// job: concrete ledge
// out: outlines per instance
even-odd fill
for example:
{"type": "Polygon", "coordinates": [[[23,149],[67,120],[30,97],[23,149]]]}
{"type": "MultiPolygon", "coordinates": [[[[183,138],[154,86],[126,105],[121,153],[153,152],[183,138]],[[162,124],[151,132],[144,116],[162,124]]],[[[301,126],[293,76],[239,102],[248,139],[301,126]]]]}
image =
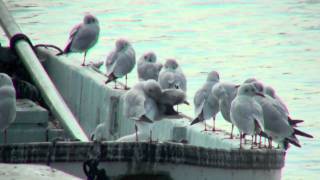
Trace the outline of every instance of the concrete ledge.
{"type": "Polygon", "coordinates": [[[161,163],[182,164],[216,168],[239,169],[263,169],[267,170],[272,169],[281,169],[284,165],[284,160],[285,154],[283,151],[275,150],[264,151],[260,150],[242,150],[236,149],[232,150],[214,149],[206,148],[195,146],[171,143],[160,143],[156,144],[144,142],[136,143],[127,143],[105,142],[99,144],[91,143],[69,142],[57,142],[54,147],[52,143],[38,143],[22,144],[0,145],[0,162],[9,163],[46,163],[50,157],[51,163],[58,162],[82,162],[86,160],[94,153],[100,153],[102,162],[127,162],[161,164],[161,163]]]}
{"type": "Polygon", "coordinates": [[[16,118],[13,124],[33,124],[42,125],[43,127],[47,127],[48,121],[48,111],[42,107],[36,104],[30,100],[26,99],[18,99],[16,105],[16,118]]]}

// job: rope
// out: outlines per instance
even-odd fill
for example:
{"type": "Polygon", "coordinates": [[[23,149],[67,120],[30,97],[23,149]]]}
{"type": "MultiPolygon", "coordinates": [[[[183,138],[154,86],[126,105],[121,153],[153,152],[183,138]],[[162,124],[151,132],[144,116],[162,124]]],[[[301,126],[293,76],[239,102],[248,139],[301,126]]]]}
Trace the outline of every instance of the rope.
{"type": "Polygon", "coordinates": [[[48,44],[39,44],[35,45],[35,48],[43,47],[49,49],[47,48],[52,48],[58,51],[59,52],[55,55],[62,55],[63,54],[63,50],[60,48],[54,45],[48,44]]]}
{"type": "Polygon", "coordinates": [[[33,45],[31,41],[25,34],[21,33],[18,33],[14,35],[10,38],[10,49],[12,49],[16,54],[16,51],[15,46],[18,41],[23,40],[25,41],[30,45],[34,52],[35,52],[34,46],[33,45]]]}
{"type": "Polygon", "coordinates": [[[12,49],[16,54],[16,51],[15,46],[18,41],[23,40],[27,42],[33,50],[35,52],[36,48],[41,47],[43,47],[49,49],[47,48],[52,48],[58,51],[59,52],[55,55],[59,55],[63,54],[63,50],[60,48],[54,45],[48,44],[38,44],[34,46],[31,41],[28,37],[28,36],[22,33],[18,33],[16,34],[10,38],[10,49],[12,49]]]}

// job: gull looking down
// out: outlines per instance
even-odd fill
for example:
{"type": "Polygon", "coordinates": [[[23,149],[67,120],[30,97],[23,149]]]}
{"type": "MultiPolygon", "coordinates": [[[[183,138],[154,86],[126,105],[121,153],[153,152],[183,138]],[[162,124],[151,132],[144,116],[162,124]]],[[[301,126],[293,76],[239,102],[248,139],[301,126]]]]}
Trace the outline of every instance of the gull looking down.
{"type": "Polygon", "coordinates": [[[106,84],[114,80],[115,84],[115,88],[117,88],[116,86],[116,80],[124,76],[126,77],[126,80],[125,89],[129,89],[127,87],[127,74],[131,72],[135,65],[136,61],[135,56],[135,52],[132,46],[127,40],[123,39],[120,39],[116,41],[115,46],[116,46],[114,50],[109,54],[106,60],[106,68],[107,72],[106,75],[108,79],[107,78],[106,84]]]}
{"type": "Polygon", "coordinates": [[[138,77],[140,81],[151,79],[158,81],[158,79],[159,73],[162,68],[162,64],[156,62],[157,60],[156,54],[153,52],[148,52],[141,56],[138,62],[137,67],[138,77]]]}
{"type": "Polygon", "coordinates": [[[183,72],[179,66],[179,65],[175,59],[168,59],[165,63],[163,68],[162,68],[160,72],[158,81],[162,89],[175,89],[179,88],[186,92],[187,88],[187,83],[186,78],[183,72]]]}

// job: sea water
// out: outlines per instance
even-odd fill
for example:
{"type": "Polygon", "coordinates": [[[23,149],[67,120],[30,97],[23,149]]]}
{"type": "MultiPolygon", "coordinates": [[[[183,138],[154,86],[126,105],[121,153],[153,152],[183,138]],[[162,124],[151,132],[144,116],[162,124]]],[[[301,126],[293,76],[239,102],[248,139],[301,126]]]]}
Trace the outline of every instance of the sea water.
{"type": "MultiPolygon", "coordinates": [[[[126,38],[131,42],[136,51],[137,59],[146,51],[154,51],[157,55],[158,61],[163,62],[168,58],[176,58],[187,77],[188,82],[187,87],[188,100],[192,103],[194,94],[205,81],[207,72],[216,70],[220,73],[221,81],[231,82],[239,84],[249,77],[254,77],[275,88],[278,94],[287,104],[292,117],[305,120],[300,129],[314,135],[314,139],[300,138],[302,148],[291,147],[287,152],[285,168],[283,170],[283,179],[319,179],[320,169],[320,145],[319,141],[320,131],[320,34],[320,0],[251,0],[177,0],[173,1],[143,0],[119,0],[115,1],[95,0],[25,0],[5,0],[6,4],[24,33],[28,35],[35,44],[40,43],[54,44],[62,48],[66,45],[69,32],[74,25],[81,22],[85,13],[89,12],[97,16],[100,23],[101,30],[99,42],[88,52],[87,61],[104,61],[107,55],[114,47],[115,40],[119,38],[126,38]]],[[[231,126],[218,115],[216,127],[229,130],[231,126]]],[[[136,68],[129,74],[129,87],[137,82],[136,68]]],[[[180,106],[179,110],[193,117],[193,106],[180,106]]],[[[8,41],[1,31],[0,40],[1,45],[7,45],[8,41]]],[[[78,58],[80,65],[83,54],[71,54],[72,59],[78,58]]],[[[102,71],[106,71],[103,66],[102,71]]]]}

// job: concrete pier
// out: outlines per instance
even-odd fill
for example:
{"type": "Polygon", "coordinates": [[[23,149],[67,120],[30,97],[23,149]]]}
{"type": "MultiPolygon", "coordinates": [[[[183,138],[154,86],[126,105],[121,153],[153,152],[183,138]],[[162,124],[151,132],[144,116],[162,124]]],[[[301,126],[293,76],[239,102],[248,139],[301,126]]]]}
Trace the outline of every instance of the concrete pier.
{"type": "Polygon", "coordinates": [[[250,149],[249,145],[239,150],[239,139],[229,139],[229,134],[224,131],[213,132],[201,132],[203,125],[189,126],[191,119],[183,115],[174,117],[167,117],[155,123],[153,131],[153,139],[157,139],[159,143],[139,142],[114,142],[117,138],[134,133],[134,122],[125,119],[122,113],[124,90],[115,90],[104,84],[106,78],[89,67],[80,66],[81,62],[68,57],[57,57],[44,50],[40,52],[40,58],[45,59],[45,68],[54,83],[87,135],[91,134],[100,123],[99,128],[103,130],[102,136],[106,141],[100,143],[60,142],[54,143],[50,142],[0,145],[0,162],[15,163],[49,164],[53,167],[79,177],[84,178],[82,167],[84,161],[90,158],[100,157],[99,168],[104,168],[111,179],[180,179],[184,180],[199,179],[266,179],[281,179],[281,170],[284,166],[285,160],[285,152],[280,149],[250,149]]]}

